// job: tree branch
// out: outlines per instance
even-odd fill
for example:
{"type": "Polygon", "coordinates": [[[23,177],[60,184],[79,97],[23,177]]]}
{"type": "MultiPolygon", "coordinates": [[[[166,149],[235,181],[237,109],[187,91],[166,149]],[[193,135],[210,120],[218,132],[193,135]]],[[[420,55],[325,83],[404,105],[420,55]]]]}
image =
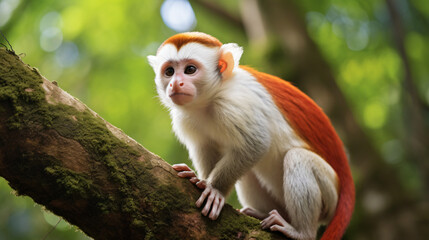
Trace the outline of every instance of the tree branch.
{"type": "Polygon", "coordinates": [[[27,195],[51,211],[77,226],[88,235],[96,239],[248,239],[252,238],[265,239],[276,239],[280,236],[260,230],[259,221],[240,214],[230,206],[226,206],[218,220],[212,221],[202,216],[194,203],[201,193],[187,179],[180,179],[170,165],[126,135],[120,130],[103,119],[78,100],[62,90],[55,84],[42,77],[36,69],[24,64],[14,53],[0,47],[0,176],[4,177],[19,195],[27,195]]]}

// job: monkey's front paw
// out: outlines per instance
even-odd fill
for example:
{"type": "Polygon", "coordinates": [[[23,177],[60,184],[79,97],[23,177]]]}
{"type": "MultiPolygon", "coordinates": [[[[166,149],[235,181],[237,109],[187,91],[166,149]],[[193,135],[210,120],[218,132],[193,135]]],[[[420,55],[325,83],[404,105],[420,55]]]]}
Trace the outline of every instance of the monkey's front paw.
{"type": "Polygon", "coordinates": [[[205,189],[198,200],[197,199],[196,206],[200,208],[206,199],[206,201],[205,205],[201,213],[205,216],[209,215],[208,216],[210,219],[215,220],[218,218],[223,207],[225,202],[225,199],[221,192],[214,188],[209,184],[205,181],[203,180],[196,183],[202,186],[199,188],[205,188],[205,189]]]}
{"type": "Polygon", "coordinates": [[[187,164],[181,163],[183,164],[175,164],[172,166],[174,170],[178,171],[178,176],[183,178],[187,178],[194,184],[195,184],[200,181],[193,170],[186,165],[187,164]]]}

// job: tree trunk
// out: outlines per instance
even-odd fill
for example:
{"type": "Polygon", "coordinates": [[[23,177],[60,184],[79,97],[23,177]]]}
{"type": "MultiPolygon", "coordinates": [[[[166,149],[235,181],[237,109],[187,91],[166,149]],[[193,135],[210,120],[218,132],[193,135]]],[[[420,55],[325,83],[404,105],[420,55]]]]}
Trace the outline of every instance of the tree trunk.
{"type": "Polygon", "coordinates": [[[280,235],[261,231],[258,220],[240,214],[230,206],[226,206],[217,221],[212,221],[200,214],[194,203],[201,192],[187,180],[179,178],[169,164],[147,150],[120,130],[104,120],[78,100],[59,88],[55,82],[51,82],[41,76],[38,70],[25,64],[12,52],[0,47],[0,176],[5,178],[19,195],[27,195],[51,211],[77,226],[89,236],[97,239],[278,239],[280,235]]]}

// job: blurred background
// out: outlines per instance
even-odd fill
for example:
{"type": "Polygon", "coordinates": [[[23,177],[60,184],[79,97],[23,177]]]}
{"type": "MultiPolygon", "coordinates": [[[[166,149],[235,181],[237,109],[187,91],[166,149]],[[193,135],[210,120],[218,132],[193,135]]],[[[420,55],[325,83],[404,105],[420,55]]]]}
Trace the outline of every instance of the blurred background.
{"type": "MultiPolygon", "coordinates": [[[[360,1],[322,0],[220,0],[216,1],[200,0],[63,0],[0,0],[0,29],[24,62],[38,68],[43,75],[86,104],[105,119],[121,129],[144,146],[170,163],[188,162],[187,152],[177,141],[172,133],[168,112],[159,102],[156,96],[153,71],[147,63],[146,56],[155,53],[159,45],[170,36],[181,31],[201,31],[211,34],[225,43],[234,41],[245,48],[241,63],[289,80],[313,98],[330,117],[347,148],[357,189],[357,201],[354,216],[344,239],[429,239],[429,106],[429,5],[427,0],[378,0],[360,1]]],[[[0,239],[90,239],[77,229],[36,204],[28,197],[16,196],[5,180],[0,177],[0,239]]],[[[228,201],[238,208],[237,198],[233,195],[228,201]]],[[[0,43],[8,45],[3,38],[0,43]]]]}

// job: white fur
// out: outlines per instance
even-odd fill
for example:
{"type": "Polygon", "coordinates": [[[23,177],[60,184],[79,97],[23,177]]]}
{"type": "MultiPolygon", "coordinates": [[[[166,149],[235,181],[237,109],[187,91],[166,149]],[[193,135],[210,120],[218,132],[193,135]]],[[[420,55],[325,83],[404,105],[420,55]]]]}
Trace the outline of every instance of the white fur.
{"type": "MultiPolygon", "coordinates": [[[[186,59],[192,59],[198,61],[204,66],[211,69],[216,69],[218,61],[218,54],[219,48],[209,48],[197,43],[189,43],[181,47],[178,52],[177,49],[173,44],[167,44],[160,48],[156,56],[148,56],[148,61],[153,68],[156,74],[155,82],[157,86],[158,95],[164,105],[170,108],[177,107],[171,100],[166,93],[165,84],[165,80],[160,72],[164,63],[168,61],[178,61],[186,59]]],[[[217,82],[213,80],[218,77],[215,71],[207,72],[204,78],[204,85],[207,89],[202,89],[205,93],[203,97],[208,99],[212,94],[210,93],[211,89],[215,89],[217,87],[211,86],[217,82]]],[[[203,99],[197,98],[199,100],[193,103],[195,105],[203,99]]]]}
{"type": "Polygon", "coordinates": [[[252,75],[237,66],[243,50],[235,44],[226,44],[220,48],[209,48],[196,43],[191,43],[182,47],[178,53],[174,45],[166,45],[160,49],[157,56],[148,58],[157,75],[156,80],[159,95],[163,103],[169,108],[174,132],[187,149],[200,178],[205,179],[224,194],[228,193],[231,187],[237,182],[236,186],[239,199],[243,206],[252,208],[262,215],[267,215],[270,210],[275,209],[292,219],[287,228],[286,235],[302,239],[311,239],[315,237],[319,222],[329,220],[332,216],[336,206],[338,181],[334,170],[319,156],[307,150],[308,146],[295,132],[275,104],[270,94],[252,75]],[[174,105],[165,94],[159,67],[165,62],[171,60],[178,61],[184,59],[192,59],[201,62],[207,72],[201,83],[196,102],[183,106],[174,105]],[[216,70],[220,51],[231,51],[235,62],[231,79],[221,79],[216,70]]]}

